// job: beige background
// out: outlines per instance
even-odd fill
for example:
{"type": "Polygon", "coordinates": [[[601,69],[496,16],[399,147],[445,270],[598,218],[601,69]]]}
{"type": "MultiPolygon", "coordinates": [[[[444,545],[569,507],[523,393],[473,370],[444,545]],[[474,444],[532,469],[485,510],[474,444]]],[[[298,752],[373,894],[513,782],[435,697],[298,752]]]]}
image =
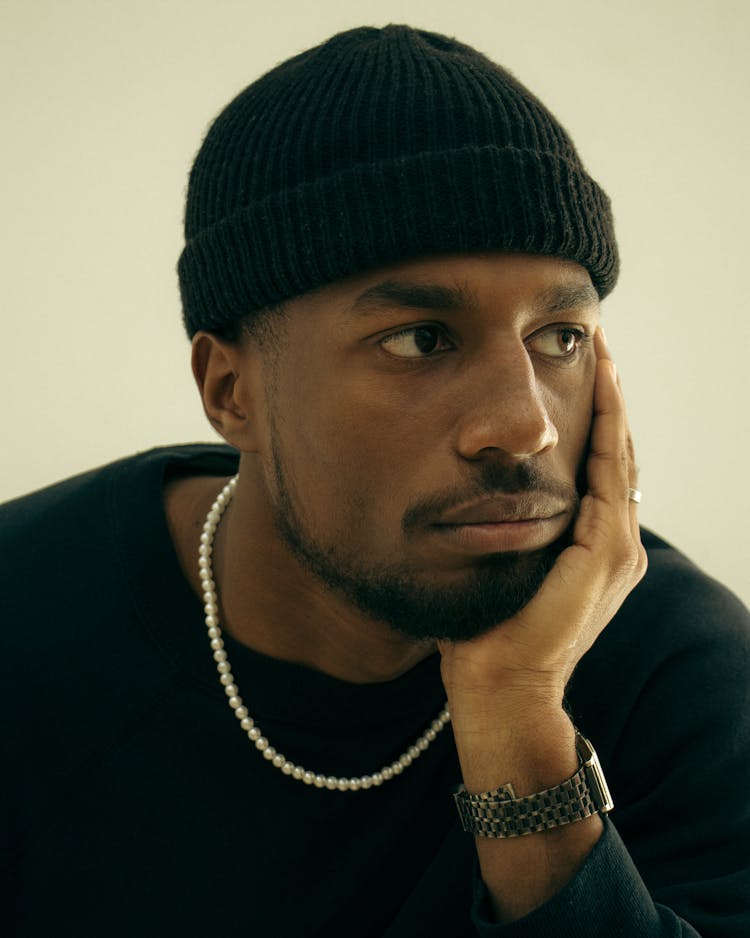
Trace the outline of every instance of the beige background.
{"type": "Polygon", "coordinates": [[[180,249],[182,205],[188,168],[210,118],[242,87],[280,60],[351,25],[403,22],[456,35],[507,65],[539,95],[569,128],[589,168],[613,198],[624,267],[619,288],[604,307],[604,321],[625,385],[642,472],[643,519],[750,602],[748,534],[748,445],[750,144],[748,113],[750,4],[740,0],[633,2],[619,5],[583,0],[533,2],[418,0],[367,2],[235,2],[231,0],[0,0],[0,56],[3,135],[0,181],[0,315],[2,419],[1,500],[86,468],[156,444],[211,438],[189,376],[187,341],[181,331],[174,265],[180,249]]]}

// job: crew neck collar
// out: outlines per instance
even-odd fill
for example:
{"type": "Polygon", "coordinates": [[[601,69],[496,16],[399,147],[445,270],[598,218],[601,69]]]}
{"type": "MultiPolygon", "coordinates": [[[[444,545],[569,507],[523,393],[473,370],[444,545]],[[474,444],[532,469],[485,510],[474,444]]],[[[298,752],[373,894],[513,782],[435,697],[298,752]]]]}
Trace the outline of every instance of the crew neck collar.
{"type": "MultiPolygon", "coordinates": [[[[196,445],[156,449],[121,463],[113,474],[111,493],[112,516],[123,572],[141,624],[173,669],[202,692],[223,698],[208,643],[201,603],[182,573],[167,525],[163,495],[165,480],[176,475],[217,475],[217,493],[222,485],[221,478],[237,472],[238,454],[228,446],[196,445]]],[[[357,727],[379,725],[424,713],[426,719],[439,709],[444,698],[437,654],[430,656],[396,680],[367,684],[350,683],[303,666],[264,655],[225,635],[225,645],[246,705],[255,716],[320,726],[357,727]]]]}

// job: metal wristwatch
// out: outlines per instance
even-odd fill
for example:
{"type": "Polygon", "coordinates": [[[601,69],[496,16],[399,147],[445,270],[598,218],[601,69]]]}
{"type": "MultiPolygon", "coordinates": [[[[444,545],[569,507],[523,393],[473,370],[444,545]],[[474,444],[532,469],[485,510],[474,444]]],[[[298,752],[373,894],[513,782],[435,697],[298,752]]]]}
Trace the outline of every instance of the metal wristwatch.
{"type": "Polygon", "coordinates": [[[475,835],[494,838],[506,838],[522,836],[554,828],[587,818],[594,814],[610,812],[614,805],[597,756],[590,742],[581,733],[576,733],[576,747],[581,763],[579,770],[571,777],[555,787],[517,799],[512,783],[507,783],[492,791],[469,795],[462,786],[454,795],[463,830],[475,835]]]}

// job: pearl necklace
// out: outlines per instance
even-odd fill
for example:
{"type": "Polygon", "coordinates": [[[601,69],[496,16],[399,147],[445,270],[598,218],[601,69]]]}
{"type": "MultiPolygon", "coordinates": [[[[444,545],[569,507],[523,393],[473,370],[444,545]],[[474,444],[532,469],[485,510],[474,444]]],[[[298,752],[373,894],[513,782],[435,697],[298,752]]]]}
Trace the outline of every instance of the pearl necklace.
{"type": "Polygon", "coordinates": [[[248,738],[270,763],[285,775],[321,789],[344,791],[364,790],[379,786],[399,775],[421,755],[451,719],[447,703],[422,736],[397,759],[372,774],[349,778],[317,774],[288,760],[272,746],[249,714],[240,695],[224,646],[218,615],[218,602],[211,561],[215,532],[222,515],[235,492],[238,477],[234,476],[224,487],[213,503],[203,526],[200,542],[198,563],[204,604],[206,626],[220,681],[224,688],[230,706],[248,738]]]}

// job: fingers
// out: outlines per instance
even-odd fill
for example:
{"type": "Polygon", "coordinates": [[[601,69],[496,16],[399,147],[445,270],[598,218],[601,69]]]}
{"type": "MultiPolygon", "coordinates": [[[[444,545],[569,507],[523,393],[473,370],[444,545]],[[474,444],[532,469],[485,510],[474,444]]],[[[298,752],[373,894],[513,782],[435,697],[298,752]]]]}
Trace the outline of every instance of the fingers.
{"type": "MultiPolygon", "coordinates": [[[[611,357],[603,331],[599,328],[595,337],[597,364],[590,456],[587,466],[589,493],[620,521],[630,535],[631,542],[641,554],[638,504],[629,497],[629,490],[638,488],[638,472],[632,438],[629,428],[620,379],[611,357]]],[[[645,568],[645,555],[638,561],[645,568]]]]}
{"type": "MultiPolygon", "coordinates": [[[[625,451],[623,457],[626,472],[628,507],[628,515],[631,535],[636,543],[640,543],[640,529],[638,515],[638,502],[630,498],[630,490],[638,490],[638,480],[639,474],[635,454],[633,441],[628,422],[622,389],[620,373],[615,373],[621,423],[621,429],[624,434],[625,451]]],[[[611,361],[611,355],[609,351],[604,333],[600,328],[598,337],[603,358],[611,361]]]]}
{"type": "Polygon", "coordinates": [[[595,348],[597,359],[594,395],[594,410],[588,466],[588,486],[590,494],[613,508],[625,506],[633,472],[628,442],[629,434],[623,399],[614,362],[611,358],[602,329],[598,329],[595,338],[595,348]]]}
{"type": "MultiPolygon", "coordinates": [[[[624,398],[623,401],[623,411],[627,433],[626,444],[628,468],[628,505],[631,534],[636,541],[640,542],[639,509],[639,502],[630,497],[630,490],[639,490],[639,472],[636,460],[633,442],[624,409],[624,398]]],[[[621,380],[618,373],[617,380],[618,388],[622,399],[622,391],[621,380]]]]}

